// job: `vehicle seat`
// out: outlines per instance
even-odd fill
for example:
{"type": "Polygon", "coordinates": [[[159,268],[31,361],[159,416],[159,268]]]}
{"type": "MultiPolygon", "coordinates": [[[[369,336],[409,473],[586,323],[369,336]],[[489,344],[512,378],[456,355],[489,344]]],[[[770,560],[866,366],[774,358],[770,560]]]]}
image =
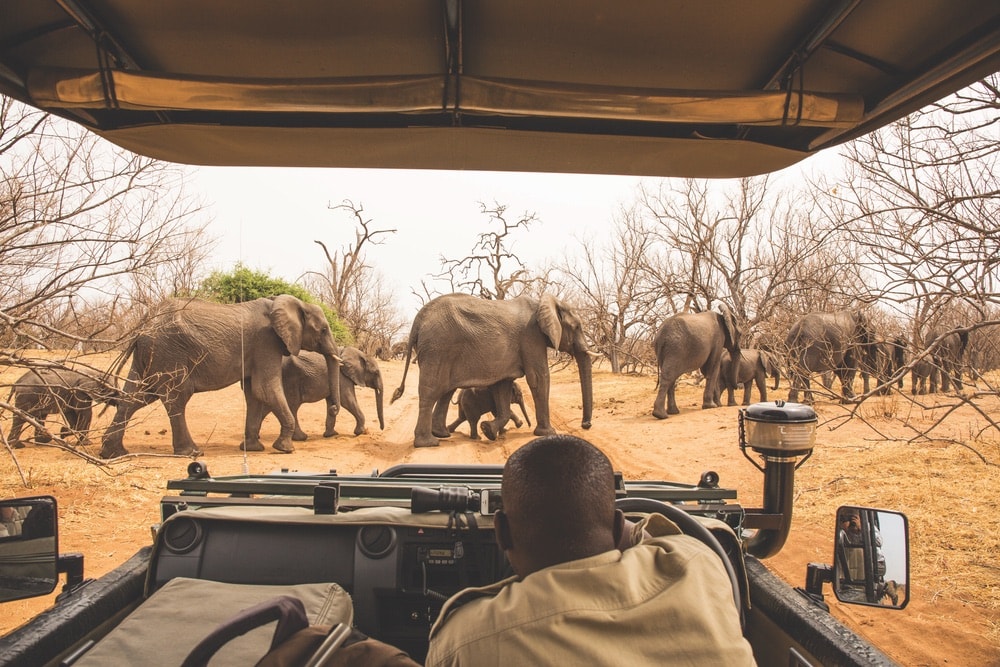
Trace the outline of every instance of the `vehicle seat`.
{"type": "MultiPolygon", "coordinates": [[[[235,584],[177,577],[164,584],[109,633],[74,663],[74,667],[101,667],[114,664],[180,665],[199,641],[214,628],[248,608],[275,597],[286,595],[302,600],[310,625],[353,624],[353,608],[350,595],[337,583],[316,583],[293,585],[269,585],[235,584]]],[[[211,665],[254,665],[268,652],[277,621],[261,626],[226,644],[212,660],[211,665]]]]}

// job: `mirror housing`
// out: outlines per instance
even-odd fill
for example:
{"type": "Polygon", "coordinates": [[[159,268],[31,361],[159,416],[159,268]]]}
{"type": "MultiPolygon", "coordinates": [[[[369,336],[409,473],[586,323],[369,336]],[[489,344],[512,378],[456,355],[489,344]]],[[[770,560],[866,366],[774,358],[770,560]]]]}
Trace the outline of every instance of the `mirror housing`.
{"type": "Polygon", "coordinates": [[[50,496],[37,496],[17,499],[0,501],[0,602],[47,595],[53,592],[59,580],[59,567],[56,500],[50,496]]]}
{"type": "Polygon", "coordinates": [[[832,572],[834,594],[840,602],[896,609],[903,609],[909,601],[909,547],[907,518],[902,513],[864,507],[842,506],[837,511],[832,572]]]}
{"type": "Polygon", "coordinates": [[[849,505],[838,508],[835,520],[833,565],[811,563],[807,566],[806,587],[795,589],[826,610],[829,606],[824,602],[823,583],[830,582],[833,586],[834,593],[839,602],[892,609],[904,609],[909,602],[909,551],[908,522],[906,516],[899,512],[849,505]]]}

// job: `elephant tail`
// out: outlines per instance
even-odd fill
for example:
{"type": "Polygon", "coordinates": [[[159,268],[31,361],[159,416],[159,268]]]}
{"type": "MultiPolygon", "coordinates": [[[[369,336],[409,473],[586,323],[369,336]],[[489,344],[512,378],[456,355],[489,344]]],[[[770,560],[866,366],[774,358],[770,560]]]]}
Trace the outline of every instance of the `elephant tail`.
{"type": "Polygon", "coordinates": [[[402,396],[405,390],[405,382],[409,367],[410,367],[411,356],[414,346],[414,335],[412,331],[408,341],[404,362],[404,372],[402,377],[400,386],[394,391],[389,404],[392,404],[402,396]]]}

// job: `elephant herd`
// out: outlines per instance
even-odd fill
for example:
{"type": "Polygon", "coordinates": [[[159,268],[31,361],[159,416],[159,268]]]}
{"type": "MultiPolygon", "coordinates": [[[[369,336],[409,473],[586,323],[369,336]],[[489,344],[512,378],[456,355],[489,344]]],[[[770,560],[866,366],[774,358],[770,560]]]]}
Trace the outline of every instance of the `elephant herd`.
{"type": "MultiPolygon", "coordinates": [[[[241,383],[247,406],[241,449],[261,452],[260,427],[267,414],[275,414],[281,429],[272,447],[281,452],[293,452],[292,442],[307,438],[296,417],[302,403],[326,401],[325,437],[336,435],[336,418],[343,407],[355,417],[355,435],[365,432],[365,417],[358,404],[355,387],[374,388],[379,426],[384,428],[382,375],[375,360],[355,348],[337,346],[322,309],[288,295],[236,304],[217,304],[194,299],[169,299],[155,309],[122,358],[132,362],[123,386],[66,368],[33,368],[14,384],[15,410],[9,442],[17,448],[24,425],[35,424],[38,442],[46,435],[39,426],[49,414],[63,414],[62,438],[74,434],[85,444],[95,400],[117,409],[102,438],[101,458],[126,455],[123,439],[128,422],[137,410],[159,399],[170,420],[174,454],[200,455],[184,419],[187,404],[193,394],[241,383]]],[[[414,447],[436,446],[467,420],[472,439],[481,431],[491,441],[502,435],[509,420],[522,426],[510,405],[519,405],[526,422],[531,425],[516,378],[524,378],[535,404],[535,435],[554,434],[549,408],[549,348],[572,355],[578,368],[582,402],[581,428],[590,428],[593,414],[593,354],[587,347],[582,319],[572,307],[549,295],[496,301],[453,293],[431,300],[415,316],[405,348],[403,377],[391,400],[401,398],[413,357],[419,361],[418,416],[414,434],[414,447]],[[458,391],[459,419],[446,424],[453,395],[458,391]],[[495,418],[478,423],[487,412],[495,418]]],[[[873,376],[885,392],[890,378],[902,385],[905,340],[878,341],[866,316],[859,312],[813,313],[800,318],[787,333],[785,356],[766,350],[740,347],[741,332],[729,310],[678,314],[666,319],[653,339],[659,376],[652,414],[661,420],[679,412],[675,397],[676,382],[682,375],[699,369],[705,382],[702,409],[720,406],[722,391],[728,392],[728,405],[735,405],[734,389],[744,386],[743,404],[749,404],[753,385],[766,402],[768,376],[777,390],[783,361],[791,386],[787,400],[812,402],[811,375],[822,375],[827,389],[838,378],[844,400],[853,400],[853,379],[860,370],[866,394],[873,376]]],[[[929,333],[932,354],[911,361],[914,394],[961,386],[960,366],[969,338],[962,332],[929,333]]]]}
{"type": "MultiPolygon", "coordinates": [[[[810,377],[820,374],[826,389],[831,389],[834,379],[839,380],[842,398],[846,402],[856,399],[853,387],[855,376],[861,372],[865,395],[871,391],[871,378],[876,378],[879,394],[889,393],[891,381],[903,388],[903,369],[907,364],[907,342],[900,336],[887,341],[878,338],[867,316],[859,311],[815,312],[803,316],[792,325],[784,341],[784,353],[738,346],[741,335],[727,309],[720,312],[684,313],[667,318],[653,339],[658,369],[658,390],[652,414],[661,419],[678,412],[674,396],[677,380],[683,373],[699,370],[705,382],[702,409],[720,406],[721,390],[728,390],[728,405],[735,405],[734,390],[742,385],[744,389],[743,404],[749,405],[752,385],[756,385],[762,401],[767,401],[766,379],[772,376],[777,390],[783,367],[791,382],[787,401],[796,402],[801,392],[805,403],[814,402],[810,377]]],[[[946,392],[952,384],[958,392],[962,389],[961,370],[969,339],[967,331],[930,330],[924,339],[929,348],[910,362],[913,395],[937,391],[939,385],[946,392]]]]}

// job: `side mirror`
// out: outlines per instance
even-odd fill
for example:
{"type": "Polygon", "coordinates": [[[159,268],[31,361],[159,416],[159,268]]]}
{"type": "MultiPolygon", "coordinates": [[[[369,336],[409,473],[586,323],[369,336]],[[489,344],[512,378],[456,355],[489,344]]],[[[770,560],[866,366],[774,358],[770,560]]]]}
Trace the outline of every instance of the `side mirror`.
{"type": "Polygon", "coordinates": [[[59,580],[59,565],[56,518],[56,500],[49,495],[0,501],[0,602],[47,595],[53,592],[59,580]]]}
{"type": "Polygon", "coordinates": [[[909,601],[909,551],[907,518],[902,513],[863,507],[843,506],[838,509],[836,520],[832,577],[835,596],[840,602],[898,609],[903,609],[909,601]]]}

